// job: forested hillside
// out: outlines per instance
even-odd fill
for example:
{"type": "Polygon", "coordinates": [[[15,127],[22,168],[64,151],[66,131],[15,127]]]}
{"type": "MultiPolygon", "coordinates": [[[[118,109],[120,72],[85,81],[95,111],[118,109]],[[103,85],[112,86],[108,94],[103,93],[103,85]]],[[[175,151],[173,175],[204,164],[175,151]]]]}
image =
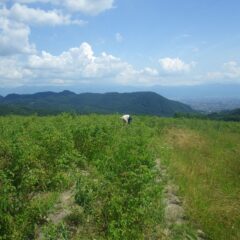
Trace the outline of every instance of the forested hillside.
{"type": "Polygon", "coordinates": [[[177,118],[190,118],[210,120],[215,120],[228,121],[232,121],[239,122],[240,120],[240,109],[235,109],[233,110],[228,110],[217,112],[212,113],[208,114],[204,114],[199,112],[193,113],[176,113],[174,116],[177,118]]]}
{"type": "Polygon", "coordinates": [[[223,111],[216,113],[209,114],[208,117],[211,119],[217,120],[232,121],[240,121],[240,109],[235,109],[233,110],[227,111],[223,111]]]}
{"type": "Polygon", "coordinates": [[[171,116],[178,112],[189,113],[194,111],[189,106],[182,103],[170,100],[152,92],[119,93],[108,93],[104,94],[90,93],[76,94],[69,91],[64,91],[59,93],[49,92],[45,92],[26,95],[10,94],[3,98],[0,98],[0,115],[15,114],[27,115],[35,113],[42,115],[49,115],[64,112],[73,112],[82,114],[97,113],[105,114],[118,113],[126,113],[146,115],[171,116]]]}

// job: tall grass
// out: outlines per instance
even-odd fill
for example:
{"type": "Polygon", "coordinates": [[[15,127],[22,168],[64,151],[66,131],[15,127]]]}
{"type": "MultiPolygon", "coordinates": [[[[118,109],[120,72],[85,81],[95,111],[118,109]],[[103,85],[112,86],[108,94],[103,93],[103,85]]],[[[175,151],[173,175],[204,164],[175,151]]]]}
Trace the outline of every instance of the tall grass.
{"type": "Polygon", "coordinates": [[[161,148],[160,151],[165,161],[169,166],[172,178],[180,187],[181,193],[185,200],[184,204],[194,224],[198,227],[203,229],[211,239],[220,239],[224,240],[231,239],[240,239],[240,142],[240,123],[231,123],[196,120],[182,120],[173,120],[166,123],[163,133],[160,137],[161,145],[165,144],[166,148],[161,148]]]}

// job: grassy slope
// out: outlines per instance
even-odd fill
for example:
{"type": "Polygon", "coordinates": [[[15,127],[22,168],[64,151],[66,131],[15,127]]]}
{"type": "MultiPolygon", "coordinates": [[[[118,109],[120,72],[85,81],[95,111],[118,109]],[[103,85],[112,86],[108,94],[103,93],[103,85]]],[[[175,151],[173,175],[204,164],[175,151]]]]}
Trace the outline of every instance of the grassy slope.
{"type": "Polygon", "coordinates": [[[196,120],[183,120],[166,120],[161,123],[165,126],[159,140],[159,144],[160,154],[165,161],[169,166],[170,172],[176,183],[180,186],[181,192],[185,199],[185,206],[189,213],[192,221],[206,232],[211,239],[240,239],[240,185],[240,123],[231,123],[196,120]]]}
{"type": "MultiPolygon", "coordinates": [[[[118,115],[106,116],[95,115],[81,116],[62,115],[55,117],[17,117],[13,116],[0,118],[0,239],[32,239],[36,233],[36,225],[43,225],[45,233],[52,239],[89,239],[139,239],[144,238],[163,239],[162,231],[164,227],[162,213],[161,196],[162,186],[155,183],[156,172],[154,170],[155,158],[160,157],[169,167],[170,174],[180,187],[181,194],[185,199],[185,206],[194,224],[202,229],[213,239],[223,240],[228,239],[240,239],[239,185],[240,179],[240,166],[239,162],[240,150],[240,124],[201,120],[169,119],[154,117],[135,117],[132,126],[123,126],[118,115]],[[56,226],[46,222],[45,218],[53,207],[59,193],[70,188],[75,188],[75,200],[81,209],[75,209],[63,225],[56,226]]],[[[176,239],[182,239],[179,235],[176,239]]]]}

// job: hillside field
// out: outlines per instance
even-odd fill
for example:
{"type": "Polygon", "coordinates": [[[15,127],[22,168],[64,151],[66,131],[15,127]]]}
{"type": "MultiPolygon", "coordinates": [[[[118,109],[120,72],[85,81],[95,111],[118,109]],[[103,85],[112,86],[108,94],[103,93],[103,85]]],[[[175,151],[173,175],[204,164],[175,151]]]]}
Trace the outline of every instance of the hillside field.
{"type": "Polygon", "coordinates": [[[133,116],[132,125],[123,125],[119,115],[88,115],[62,114],[57,116],[39,117],[35,115],[26,117],[18,116],[0,117],[0,240],[44,239],[48,240],[63,239],[170,239],[197,239],[195,230],[200,229],[204,231],[208,239],[219,240],[240,240],[240,123],[181,118],[177,119],[145,116],[133,116]],[[161,174],[156,167],[156,159],[160,159],[168,171],[168,178],[179,186],[179,194],[188,217],[188,223],[183,226],[170,226],[170,233],[166,234],[166,221],[164,215],[164,207],[163,194],[166,181],[156,181],[161,174]]]}

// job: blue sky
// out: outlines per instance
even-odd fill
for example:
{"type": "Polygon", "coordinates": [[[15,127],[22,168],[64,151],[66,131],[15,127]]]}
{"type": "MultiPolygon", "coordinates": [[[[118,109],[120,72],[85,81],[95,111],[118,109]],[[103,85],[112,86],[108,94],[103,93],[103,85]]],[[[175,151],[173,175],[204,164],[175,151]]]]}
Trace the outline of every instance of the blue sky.
{"type": "Polygon", "coordinates": [[[37,86],[62,86],[101,85],[137,86],[146,87],[155,85],[172,86],[194,85],[223,83],[228,84],[240,84],[240,0],[234,0],[110,0],[0,0],[0,87],[37,86]]]}

